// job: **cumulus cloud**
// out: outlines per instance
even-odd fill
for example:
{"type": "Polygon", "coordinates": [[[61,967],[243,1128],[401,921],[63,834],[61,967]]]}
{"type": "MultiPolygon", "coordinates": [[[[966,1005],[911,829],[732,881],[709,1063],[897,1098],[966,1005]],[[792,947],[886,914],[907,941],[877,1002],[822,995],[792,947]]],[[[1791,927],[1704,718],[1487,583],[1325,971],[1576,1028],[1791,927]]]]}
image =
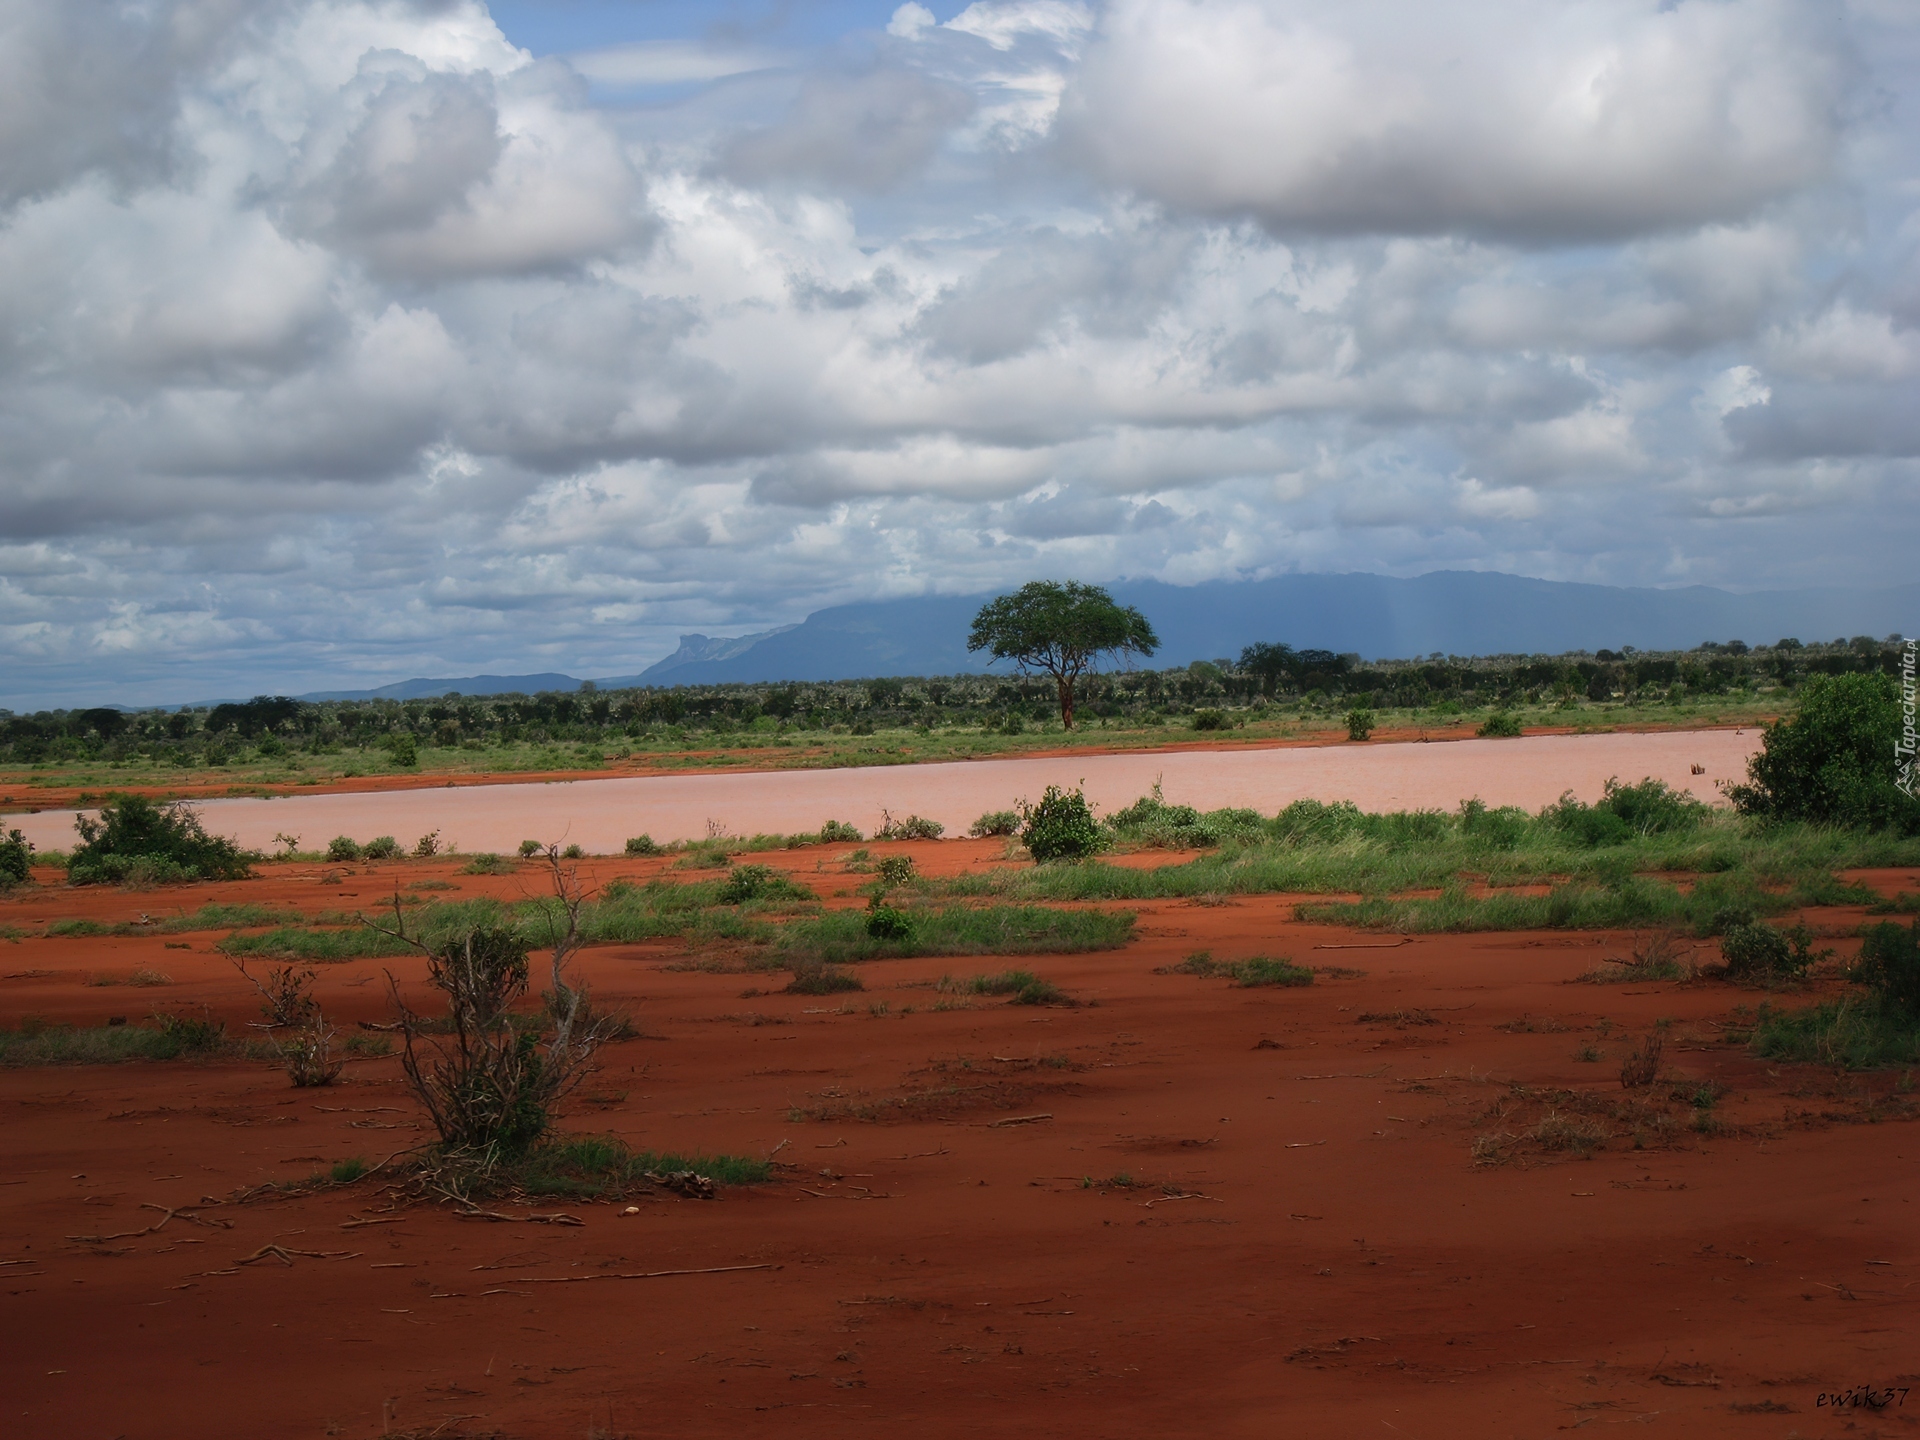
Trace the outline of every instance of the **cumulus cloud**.
{"type": "Polygon", "coordinates": [[[1759,206],[1826,178],[1835,156],[1849,62],[1830,7],[1776,0],[1731,6],[1722,0],[1593,0],[1544,8],[1521,0],[1442,7],[1358,0],[1114,0],[1062,110],[1071,144],[1101,175],[1175,207],[1211,214],[1250,214],[1279,231],[1426,233],[1460,230],[1532,241],[1609,238],[1747,216],[1759,206]]]}
{"type": "Polygon", "coordinates": [[[0,180],[0,701],[176,699],[480,669],[629,673],[672,648],[679,630],[762,629],[849,598],[1007,586],[1040,574],[1197,580],[1302,569],[1492,568],[1619,583],[1791,584],[1904,577],[1901,537],[1920,489],[1912,195],[1910,16],[1782,1],[1422,6],[1206,0],[980,0],[943,22],[924,4],[827,49],[689,38],[539,60],[510,42],[478,0],[185,0],[112,8],[1,1],[0,180]],[[1840,104],[1842,82],[1888,97],[1877,110],[1840,104]],[[673,95],[638,107],[621,87],[665,82],[673,95]]]}
{"type": "Polygon", "coordinates": [[[905,69],[885,68],[854,76],[822,76],[809,79],[789,113],[774,125],[753,130],[734,139],[723,154],[722,172],[747,184],[799,180],[863,191],[885,191],[924,167],[947,134],[973,113],[975,101],[967,91],[933,77],[905,69]]]}

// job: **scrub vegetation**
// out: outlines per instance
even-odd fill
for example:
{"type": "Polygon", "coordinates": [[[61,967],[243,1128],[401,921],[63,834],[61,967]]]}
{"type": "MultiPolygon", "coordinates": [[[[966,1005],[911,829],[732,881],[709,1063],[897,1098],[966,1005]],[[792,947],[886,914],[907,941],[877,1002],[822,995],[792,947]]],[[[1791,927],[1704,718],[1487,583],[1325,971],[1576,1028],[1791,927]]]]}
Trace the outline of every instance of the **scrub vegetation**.
{"type": "Polygon", "coordinates": [[[1213,744],[1351,734],[1350,713],[1370,716],[1369,733],[1472,734],[1494,721],[1494,734],[1545,727],[1599,730],[1761,721],[1793,710],[1799,690],[1817,677],[1897,672],[1899,647],[1867,637],[1813,644],[1788,639],[1756,648],[1734,640],[1680,652],[1601,651],[1553,656],[1450,657],[1364,662],[1359,657],[1271,644],[1178,668],[1081,675],[1075,681],[1075,725],[1064,730],[1053,678],[971,675],[789,684],[688,686],[466,698],[308,702],[278,696],[178,711],[93,709],[0,715],[0,783],[25,787],[257,790],[319,785],[357,776],[776,766],[872,765],[1066,748],[1142,748],[1192,742],[1197,729],[1213,744]]]}

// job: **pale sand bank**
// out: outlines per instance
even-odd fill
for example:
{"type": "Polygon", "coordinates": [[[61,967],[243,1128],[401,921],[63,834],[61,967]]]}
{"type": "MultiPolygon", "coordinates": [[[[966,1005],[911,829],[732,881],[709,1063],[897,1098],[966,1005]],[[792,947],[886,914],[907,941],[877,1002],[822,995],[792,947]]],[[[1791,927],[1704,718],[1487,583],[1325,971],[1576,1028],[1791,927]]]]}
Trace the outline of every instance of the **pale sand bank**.
{"type": "MultiPolygon", "coordinates": [[[[1083,785],[1097,812],[1126,806],[1160,780],[1167,801],[1208,809],[1236,805],[1271,814],[1295,799],[1350,800],[1367,810],[1454,809],[1464,797],[1537,810],[1569,790],[1586,801],[1596,800],[1609,776],[1632,782],[1650,775],[1718,803],[1718,782],[1743,778],[1760,732],[1724,730],[1190,752],[1092,755],[848,769],[729,773],[207,801],[199,807],[208,829],[270,852],[279,833],[296,834],[310,850],[343,833],[361,841],[389,833],[406,845],[433,829],[464,851],[511,851],[524,839],[580,845],[589,853],[619,852],[627,838],[644,832],[661,842],[705,837],[710,821],[735,834],[809,832],[831,817],[873,833],[886,811],[930,817],[959,835],[982,813],[1038,797],[1047,784],[1083,785]]],[[[73,810],[8,818],[41,848],[68,848],[74,843],[73,810]]]]}

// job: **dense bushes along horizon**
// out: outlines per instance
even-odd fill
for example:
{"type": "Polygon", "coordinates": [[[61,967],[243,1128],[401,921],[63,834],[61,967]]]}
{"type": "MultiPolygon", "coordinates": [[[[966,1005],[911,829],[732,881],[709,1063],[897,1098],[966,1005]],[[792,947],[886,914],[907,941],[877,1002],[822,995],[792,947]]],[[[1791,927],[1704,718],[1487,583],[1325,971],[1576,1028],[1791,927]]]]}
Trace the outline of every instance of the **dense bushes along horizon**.
{"type": "MultiPolygon", "coordinates": [[[[1051,682],[989,675],[661,687],[466,698],[306,702],[278,696],[177,711],[55,710],[20,716],[0,709],[0,765],[130,760],[219,765],[248,752],[261,759],[369,748],[403,769],[418,763],[420,746],[469,749],[547,743],[618,745],[621,741],[743,733],[987,725],[1008,734],[1049,719],[1054,702],[1051,682]]],[[[1438,719],[1479,707],[1591,702],[1672,703],[1685,698],[1777,692],[1783,699],[1816,676],[1896,672],[1900,648],[1892,643],[1857,637],[1813,646],[1787,641],[1756,649],[1736,641],[1683,652],[1579,652],[1553,656],[1439,657],[1369,662],[1319,651],[1290,652],[1285,666],[1259,663],[1278,647],[1251,647],[1248,665],[1226,660],[1094,676],[1083,682],[1080,712],[1088,719],[1152,724],[1202,711],[1300,702],[1343,712],[1358,700],[1366,709],[1425,709],[1438,719]]]]}

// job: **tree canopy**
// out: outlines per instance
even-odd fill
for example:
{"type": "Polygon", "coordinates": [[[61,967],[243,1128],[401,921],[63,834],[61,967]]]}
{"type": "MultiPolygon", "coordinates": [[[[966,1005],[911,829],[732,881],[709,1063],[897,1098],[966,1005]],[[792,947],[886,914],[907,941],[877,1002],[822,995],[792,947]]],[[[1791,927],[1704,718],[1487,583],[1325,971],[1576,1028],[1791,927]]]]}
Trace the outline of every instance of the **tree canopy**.
{"type": "Polygon", "coordinates": [[[1731,786],[1726,793],[1740,811],[1774,820],[1895,828],[1909,834],[1920,833],[1920,803],[1897,784],[1902,715],[1893,678],[1870,673],[1812,677],[1801,689],[1797,714],[1765,727],[1761,751],[1749,762],[1749,784],[1731,786]]]}
{"type": "Polygon", "coordinates": [[[995,659],[1012,660],[1023,673],[1043,672],[1055,678],[1064,727],[1073,727],[1075,682],[1105,654],[1152,655],[1161,644],[1150,623],[1137,608],[1119,605],[1103,587],[1073,582],[1034,581],[983,606],[974,619],[968,642],[969,651],[988,650],[995,659]]]}

